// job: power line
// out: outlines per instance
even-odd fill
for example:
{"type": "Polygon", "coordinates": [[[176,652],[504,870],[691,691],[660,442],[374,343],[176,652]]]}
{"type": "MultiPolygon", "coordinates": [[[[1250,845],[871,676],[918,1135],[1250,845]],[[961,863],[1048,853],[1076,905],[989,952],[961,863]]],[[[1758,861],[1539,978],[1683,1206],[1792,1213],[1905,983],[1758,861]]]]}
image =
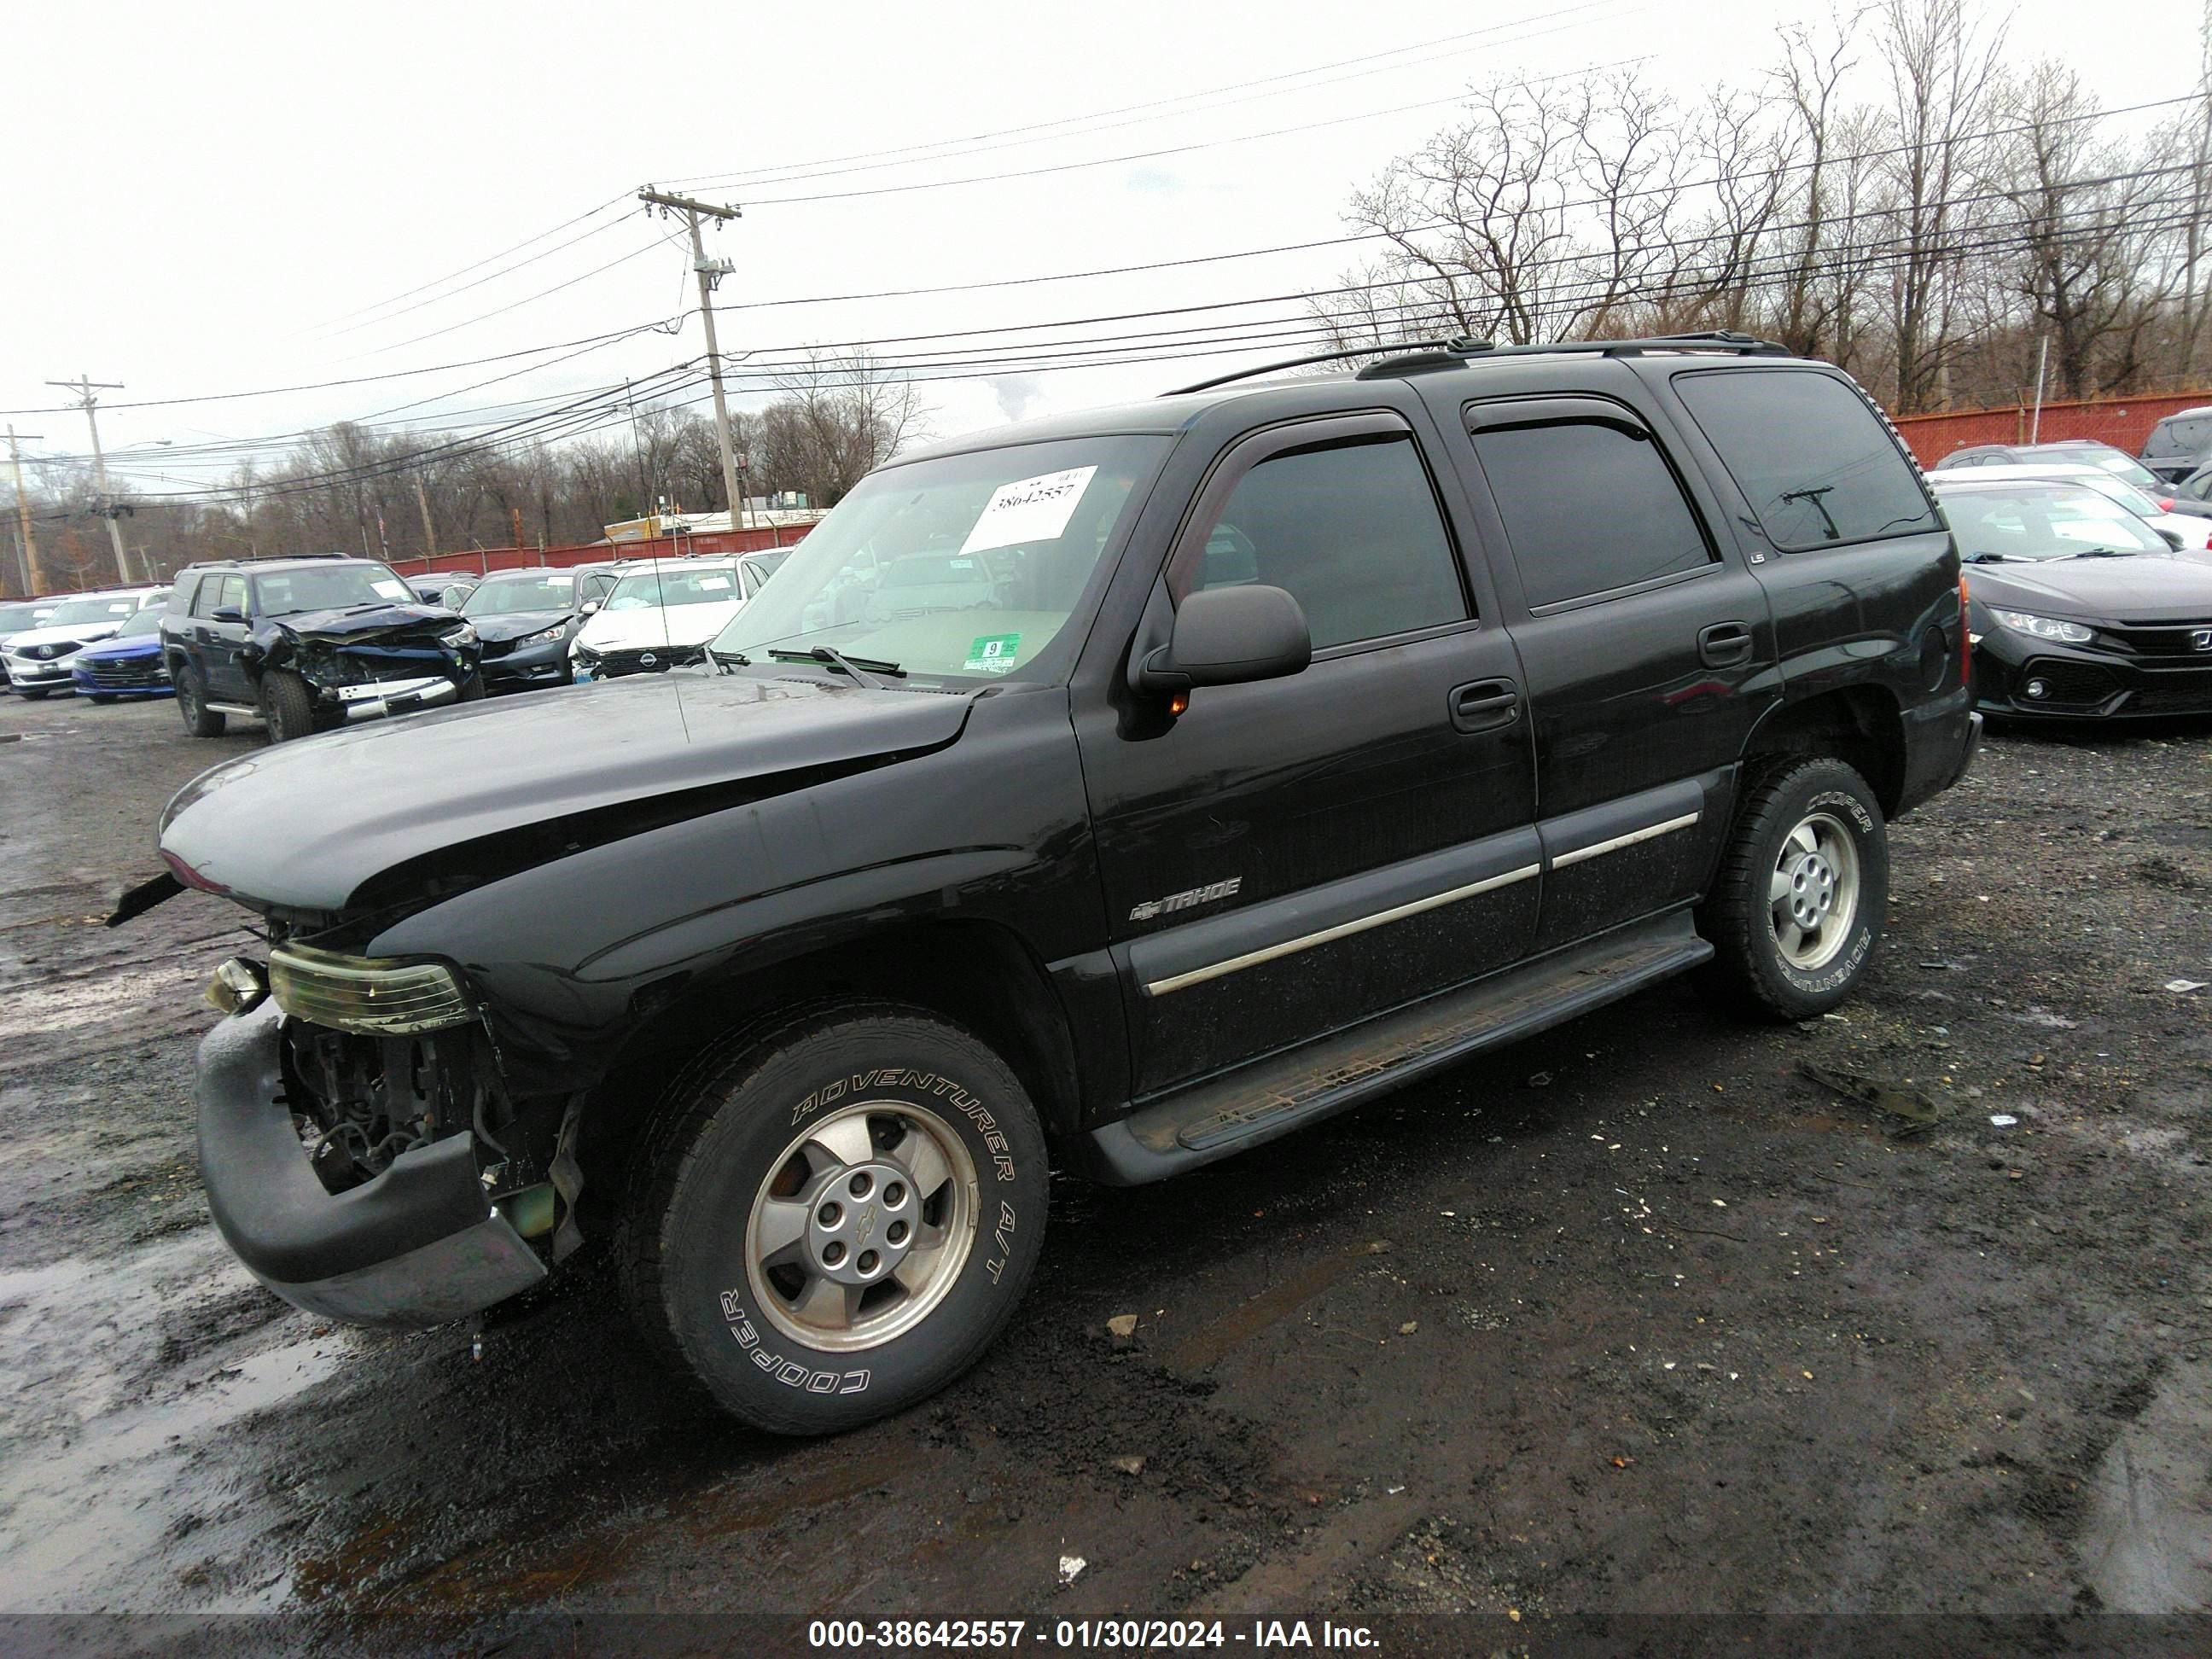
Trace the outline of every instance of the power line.
{"type": "MultiPolygon", "coordinates": [[[[603,334],[440,364],[326,380],[242,391],[106,404],[111,410],[167,407],[269,397],[332,389],[483,366],[580,345],[617,341],[652,331],[673,334],[680,325],[681,318],[651,321],[603,334]]],[[[76,404],[2,410],[0,415],[12,416],[76,411],[76,404]]]]}
{"type": "MultiPolygon", "coordinates": [[[[1416,69],[1477,49],[1469,43],[1514,28],[1584,12],[1607,9],[1616,0],[1588,0],[1583,3],[1506,20],[1473,30],[1230,85],[987,133],[714,175],[695,175],[675,181],[684,185],[778,185],[817,178],[966,156],[1200,113],[1260,99],[1308,93],[1319,88],[1406,69],[1416,69]],[[1380,60],[1425,51],[1433,54],[1419,63],[1380,64],[1380,60]],[[1164,115],[1169,105],[1222,101],[1164,115]],[[1268,86],[1277,89],[1237,99],[1226,95],[1268,86]],[[1314,76],[1325,76],[1299,87],[1279,84],[1314,76]],[[1054,133],[1053,129],[1077,127],[1083,131],[1054,133]],[[948,154],[924,155],[924,151],[951,151],[948,154]]],[[[1639,3],[1626,9],[1630,15],[1650,9],[1639,3]]]]}
{"type": "MultiPolygon", "coordinates": [[[[1309,123],[1115,155],[987,174],[800,196],[752,198],[748,205],[757,207],[808,204],[851,200],[1031,178],[1199,152],[1300,134],[1463,101],[1463,93],[1309,123]]],[[[1533,87],[1650,61],[1651,53],[1583,67],[1523,82],[1533,87]]]]}
{"type": "Polygon", "coordinates": [[[609,207],[622,204],[627,198],[626,193],[609,199],[587,211],[502,251],[478,260],[455,271],[331,319],[332,322],[342,322],[421,294],[478,269],[597,216],[609,207]]]}

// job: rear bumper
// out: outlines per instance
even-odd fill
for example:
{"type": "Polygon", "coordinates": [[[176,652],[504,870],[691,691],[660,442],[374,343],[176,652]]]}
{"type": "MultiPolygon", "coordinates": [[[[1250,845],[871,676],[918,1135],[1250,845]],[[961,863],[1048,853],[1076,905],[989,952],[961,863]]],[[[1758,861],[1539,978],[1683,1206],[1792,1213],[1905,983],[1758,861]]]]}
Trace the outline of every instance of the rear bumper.
{"type": "Polygon", "coordinates": [[[1982,717],[1972,710],[1972,692],[1963,687],[1904,713],[1905,769],[1893,817],[1904,814],[1957,783],[1969,770],[1978,753],[1982,732],[1982,717]]]}
{"type": "Polygon", "coordinates": [[[280,1009],[267,999],[246,1013],[227,1018],[207,1035],[199,1049],[197,1089],[200,1167],[216,1227],[243,1265],[275,1293],[307,1311],[351,1323],[410,1327],[433,1325],[473,1313],[542,1280],[547,1272],[542,1261],[491,1205],[480,1182],[472,1136],[465,1131],[401,1155],[377,1178],[340,1194],[327,1193],[311,1167],[281,1094],[280,1009]]]}

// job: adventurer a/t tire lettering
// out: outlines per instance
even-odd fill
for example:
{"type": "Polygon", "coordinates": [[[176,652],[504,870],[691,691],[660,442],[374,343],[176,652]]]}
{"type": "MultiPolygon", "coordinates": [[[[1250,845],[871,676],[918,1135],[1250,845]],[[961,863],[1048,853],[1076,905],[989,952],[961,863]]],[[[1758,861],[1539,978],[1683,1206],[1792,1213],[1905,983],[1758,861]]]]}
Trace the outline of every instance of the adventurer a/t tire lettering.
{"type": "Polygon", "coordinates": [[[1041,1248],[1048,1176],[1042,1132],[1032,1105],[1006,1064],[971,1035],[932,1013],[890,1003],[853,1003],[822,1009],[741,1035],[704,1055],[676,1079],[636,1158],[618,1245],[619,1273],[634,1318],[665,1357],[692,1375],[722,1408],[761,1429],[789,1435],[833,1432],[897,1410],[941,1389],[979,1358],[1016,1307],[1041,1248]]]}

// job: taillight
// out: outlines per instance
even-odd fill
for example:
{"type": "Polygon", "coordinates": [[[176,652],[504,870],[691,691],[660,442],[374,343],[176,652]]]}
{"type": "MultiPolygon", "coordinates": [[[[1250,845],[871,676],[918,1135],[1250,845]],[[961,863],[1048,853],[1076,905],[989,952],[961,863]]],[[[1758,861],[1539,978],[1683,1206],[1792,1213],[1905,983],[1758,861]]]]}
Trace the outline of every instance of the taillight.
{"type": "Polygon", "coordinates": [[[1960,626],[1961,684],[1962,688],[1971,685],[1971,663],[1972,644],[1969,615],[1969,586],[1964,572],[1959,577],[1960,626]]]}

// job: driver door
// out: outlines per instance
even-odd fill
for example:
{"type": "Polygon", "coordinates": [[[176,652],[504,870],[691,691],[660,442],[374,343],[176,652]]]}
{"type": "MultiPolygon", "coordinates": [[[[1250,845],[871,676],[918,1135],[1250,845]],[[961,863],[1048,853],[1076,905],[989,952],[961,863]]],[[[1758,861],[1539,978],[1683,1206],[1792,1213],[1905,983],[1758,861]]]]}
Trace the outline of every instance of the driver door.
{"type": "Polygon", "coordinates": [[[1310,666],[1290,678],[1196,690],[1185,712],[1160,728],[1121,723],[1102,708],[1078,721],[1117,964],[1131,1012],[1138,1094],[1156,1093],[1429,994],[1518,959],[1535,933],[1539,890],[1530,726],[1512,641],[1495,623],[1486,585],[1471,585],[1416,434],[1399,413],[1378,410],[1263,428],[1231,444],[1217,462],[1168,562],[1166,593],[1174,603],[1206,586],[1263,582],[1291,592],[1306,616],[1315,652],[1310,666]]]}

